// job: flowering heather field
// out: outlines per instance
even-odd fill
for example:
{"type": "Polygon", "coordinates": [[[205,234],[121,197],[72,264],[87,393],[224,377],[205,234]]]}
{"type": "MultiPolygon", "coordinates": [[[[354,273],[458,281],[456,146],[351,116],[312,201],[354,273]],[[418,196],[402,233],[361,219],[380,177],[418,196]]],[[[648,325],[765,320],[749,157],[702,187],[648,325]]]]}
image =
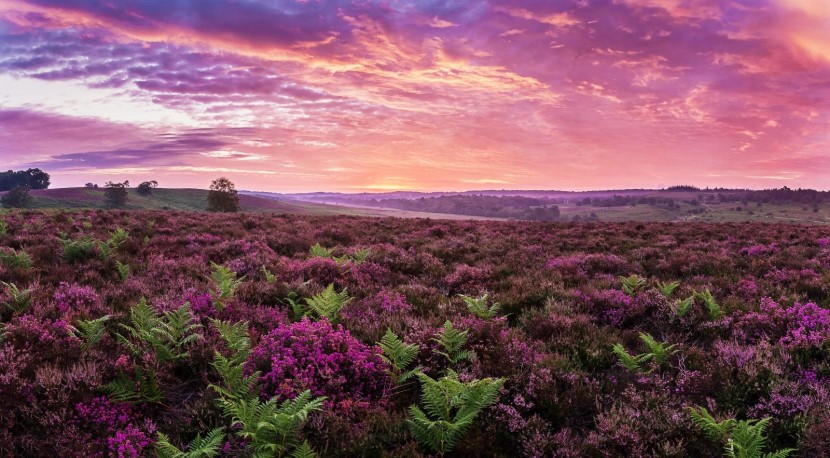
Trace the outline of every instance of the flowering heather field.
{"type": "Polygon", "coordinates": [[[606,223],[558,224],[181,213],[167,212],[80,211],[4,213],[0,225],[0,321],[0,450],[3,456],[36,457],[247,456],[523,456],[534,457],[689,456],[787,456],[830,457],[830,228],[737,224],[606,223]]]}

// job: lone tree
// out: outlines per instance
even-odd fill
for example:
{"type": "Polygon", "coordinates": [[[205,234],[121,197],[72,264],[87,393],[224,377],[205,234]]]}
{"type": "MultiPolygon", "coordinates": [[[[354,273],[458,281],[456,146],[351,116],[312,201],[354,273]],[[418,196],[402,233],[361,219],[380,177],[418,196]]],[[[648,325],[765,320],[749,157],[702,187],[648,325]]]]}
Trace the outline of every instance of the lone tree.
{"type": "Polygon", "coordinates": [[[228,178],[220,177],[212,182],[208,195],[208,211],[217,212],[235,212],[239,211],[239,198],[234,184],[228,178]]]}
{"type": "Polygon", "coordinates": [[[129,187],[129,180],[122,183],[107,182],[105,186],[105,191],[104,193],[106,206],[110,208],[117,208],[126,205],[128,194],[127,188],[129,187]]]}
{"type": "Polygon", "coordinates": [[[11,208],[25,208],[31,205],[32,199],[29,188],[25,186],[19,186],[12,189],[0,198],[0,202],[4,207],[11,208]]]}
{"type": "Polygon", "coordinates": [[[154,189],[158,187],[158,183],[155,179],[151,181],[145,181],[138,185],[137,190],[137,194],[144,196],[148,196],[152,195],[154,189]]]}

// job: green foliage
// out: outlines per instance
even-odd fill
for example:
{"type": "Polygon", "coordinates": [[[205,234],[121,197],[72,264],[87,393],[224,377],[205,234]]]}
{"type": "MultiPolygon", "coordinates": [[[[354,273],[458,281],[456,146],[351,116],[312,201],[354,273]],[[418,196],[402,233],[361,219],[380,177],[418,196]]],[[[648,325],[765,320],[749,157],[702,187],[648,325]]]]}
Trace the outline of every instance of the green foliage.
{"type": "Polygon", "coordinates": [[[275,274],[274,274],[268,270],[265,266],[261,266],[261,272],[262,272],[265,279],[268,284],[275,284],[277,279],[275,274]]]}
{"type": "Polygon", "coordinates": [[[27,186],[18,186],[5,193],[0,199],[0,203],[3,207],[10,208],[25,208],[31,206],[33,199],[30,194],[30,188],[27,186]]]}
{"type": "Polygon", "coordinates": [[[244,279],[244,277],[237,279],[237,273],[227,268],[211,261],[212,277],[218,295],[214,301],[214,305],[218,311],[225,307],[225,303],[233,297],[237,289],[244,279]]]}
{"type": "Polygon", "coordinates": [[[126,263],[121,263],[120,261],[116,261],[116,266],[119,276],[122,281],[127,281],[130,275],[131,271],[130,265],[126,263]]]}
{"type": "Polygon", "coordinates": [[[304,441],[301,445],[294,450],[290,456],[293,458],[317,458],[318,455],[314,452],[308,442],[304,441]]]}
{"type": "Polygon", "coordinates": [[[116,379],[105,386],[106,391],[115,399],[119,401],[135,403],[141,402],[152,403],[159,403],[165,398],[159,385],[155,370],[151,368],[145,369],[136,365],[132,379],[123,373],[120,373],[116,379]]]}
{"type": "MultiPolygon", "coordinates": [[[[354,299],[350,297],[349,298],[347,288],[339,293],[335,292],[334,288],[334,284],[330,284],[325,290],[309,298],[305,299],[305,303],[302,307],[302,316],[307,316],[316,319],[326,318],[333,324],[340,322],[340,313],[343,308],[354,299]]],[[[300,309],[295,310],[295,312],[299,311],[300,309]]]]}
{"type": "Polygon", "coordinates": [[[328,249],[321,246],[319,242],[314,244],[310,249],[309,253],[311,257],[315,257],[332,258],[333,256],[334,248],[328,249]]]}
{"type": "Polygon", "coordinates": [[[718,422],[704,407],[691,407],[690,412],[692,420],[699,429],[711,440],[725,445],[724,457],[729,458],[786,458],[795,450],[791,449],[784,449],[774,452],[764,453],[767,443],[766,430],[771,419],[767,417],[759,420],[751,419],[738,421],[732,417],[718,422]]]}
{"type": "Polygon", "coordinates": [[[85,261],[94,257],[96,252],[96,247],[100,246],[97,242],[88,238],[81,238],[74,240],[63,240],[64,250],[64,260],[70,263],[76,263],[85,261]]]}
{"type": "Polygon", "coordinates": [[[129,238],[129,233],[124,229],[119,227],[114,231],[110,233],[110,236],[107,242],[108,246],[114,249],[118,248],[121,245],[129,238]]]}
{"type": "Polygon", "coordinates": [[[623,346],[618,343],[613,345],[612,350],[618,357],[620,364],[630,370],[637,372],[650,372],[654,369],[646,369],[647,364],[652,361],[657,368],[661,367],[668,361],[669,357],[677,352],[676,345],[668,345],[665,343],[657,342],[650,334],[640,333],[639,336],[648,348],[647,352],[636,355],[629,354],[623,346]]]}
{"type": "Polygon", "coordinates": [[[343,265],[349,262],[356,264],[359,264],[365,261],[371,253],[371,250],[367,248],[361,249],[350,255],[345,255],[337,257],[334,256],[334,252],[337,248],[326,248],[322,246],[318,242],[310,248],[309,253],[311,257],[318,257],[334,259],[338,265],[343,265]]]}
{"type": "Polygon", "coordinates": [[[8,224],[4,221],[0,221],[0,237],[4,237],[9,234],[8,233],[8,224]]]}
{"type": "Polygon", "coordinates": [[[222,380],[223,385],[212,385],[210,386],[224,398],[231,399],[242,399],[246,400],[257,399],[259,394],[257,384],[259,376],[258,371],[245,377],[244,372],[244,364],[250,354],[251,348],[248,326],[246,322],[233,323],[215,320],[213,324],[225,342],[231,354],[227,357],[217,351],[212,364],[222,380]]]}
{"type": "Polygon", "coordinates": [[[498,315],[501,308],[501,306],[498,302],[488,306],[488,293],[478,298],[469,297],[463,294],[459,296],[463,299],[467,306],[468,311],[480,318],[485,319],[490,319],[498,315]]]}
{"type": "Polygon", "coordinates": [[[504,379],[493,379],[489,378],[467,382],[459,381],[457,373],[449,371],[447,375],[437,380],[422,373],[417,374],[422,384],[421,402],[423,410],[416,405],[409,406],[410,418],[407,423],[411,433],[419,443],[442,456],[447,452],[451,451],[472,425],[476,417],[483,409],[496,401],[500,389],[504,383],[504,379]]]}
{"type": "Polygon", "coordinates": [[[106,332],[105,324],[111,317],[107,315],[94,320],[79,320],[73,329],[75,336],[83,340],[83,348],[86,350],[98,343],[104,336],[106,332]]]}
{"type": "Polygon", "coordinates": [[[448,319],[444,324],[443,329],[432,340],[438,343],[441,349],[435,349],[435,353],[443,356],[447,358],[451,364],[456,364],[463,360],[470,359],[470,352],[462,349],[467,344],[468,336],[468,330],[461,331],[454,327],[448,319]]]}
{"type": "Polygon", "coordinates": [[[378,344],[382,351],[381,358],[390,366],[389,373],[395,383],[400,383],[412,378],[421,368],[407,369],[415,360],[419,353],[419,349],[418,345],[404,343],[391,329],[387,329],[386,333],[378,344]]]}
{"type": "Polygon", "coordinates": [[[207,198],[208,202],[207,210],[213,212],[236,212],[240,211],[239,196],[234,184],[228,179],[224,177],[220,177],[211,183],[207,198]]]}
{"type": "Polygon", "coordinates": [[[657,288],[660,293],[664,298],[669,299],[677,288],[681,285],[679,281],[674,281],[665,283],[661,282],[657,282],[657,288]]]}
{"type": "Polygon", "coordinates": [[[182,450],[171,443],[169,437],[160,432],[157,435],[157,440],[155,446],[156,453],[158,458],[212,458],[218,456],[225,437],[225,435],[222,428],[216,428],[209,432],[204,438],[199,435],[189,444],[186,450],[182,450]]]}
{"type": "Polygon", "coordinates": [[[706,291],[700,292],[696,292],[694,297],[700,298],[704,303],[711,319],[717,319],[724,315],[722,309],[708,289],[704,290],[706,291]]]}
{"type": "Polygon", "coordinates": [[[11,249],[11,251],[0,251],[0,262],[5,267],[9,269],[18,269],[27,270],[33,266],[33,262],[27,251],[11,249]]]}
{"type": "Polygon", "coordinates": [[[635,274],[626,277],[622,276],[618,277],[622,285],[623,290],[628,296],[633,296],[639,292],[647,285],[647,280],[635,274]]]}
{"type": "Polygon", "coordinates": [[[1,303],[4,309],[10,310],[14,313],[20,312],[28,308],[31,302],[31,289],[19,289],[14,283],[0,282],[8,293],[9,299],[1,303]]]}
{"type": "Polygon", "coordinates": [[[673,310],[677,316],[682,317],[686,316],[689,312],[694,302],[695,297],[694,295],[685,299],[676,301],[672,306],[673,310]]]}
{"type": "Polygon", "coordinates": [[[185,348],[192,343],[202,339],[202,335],[198,332],[201,328],[200,324],[194,320],[187,304],[174,311],[170,311],[160,315],[142,298],[139,303],[130,310],[130,324],[121,324],[126,334],[116,334],[118,340],[128,347],[134,355],[140,356],[150,350],[154,353],[159,364],[182,359],[189,357],[189,353],[185,348]]]}
{"type": "Polygon", "coordinates": [[[247,441],[254,457],[281,457],[293,451],[298,451],[307,455],[308,447],[299,441],[299,432],[310,413],[321,409],[325,397],[312,399],[311,392],[307,390],[292,400],[287,400],[280,404],[275,397],[263,402],[256,398],[249,399],[223,398],[219,400],[225,415],[231,418],[232,426],[237,428],[236,435],[247,441]]]}
{"type": "Polygon", "coordinates": [[[105,199],[105,203],[108,208],[116,208],[125,206],[128,199],[129,180],[124,182],[107,182],[105,185],[104,195],[105,199]]]}

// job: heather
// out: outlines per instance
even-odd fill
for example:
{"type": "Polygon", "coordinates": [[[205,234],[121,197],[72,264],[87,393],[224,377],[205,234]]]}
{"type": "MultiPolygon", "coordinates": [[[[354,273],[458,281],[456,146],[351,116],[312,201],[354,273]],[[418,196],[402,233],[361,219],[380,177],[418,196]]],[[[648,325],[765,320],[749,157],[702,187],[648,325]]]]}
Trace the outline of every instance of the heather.
{"type": "Polygon", "coordinates": [[[46,212],[3,212],[0,236],[0,452],[3,456],[128,457],[157,456],[458,456],[599,457],[622,456],[760,456],[764,453],[811,457],[830,456],[826,435],[830,422],[830,229],[821,227],[738,224],[478,222],[239,214],[210,215],[181,212],[96,211],[46,212]],[[759,455],[736,454],[749,446],[759,455]]]}

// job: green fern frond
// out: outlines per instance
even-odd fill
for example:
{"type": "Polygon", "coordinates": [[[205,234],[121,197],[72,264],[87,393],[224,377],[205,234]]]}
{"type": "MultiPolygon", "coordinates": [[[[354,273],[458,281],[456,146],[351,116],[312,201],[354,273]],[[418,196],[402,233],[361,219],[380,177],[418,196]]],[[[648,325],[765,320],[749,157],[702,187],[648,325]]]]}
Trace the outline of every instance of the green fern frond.
{"type": "Polygon", "coordinates": [[[626,277],[624,276],[620,276],[619,279],[622,285],[623,290],[627,295],[632,296],[636,294],[646,286],[647,280],[635,274],[631,275],[626,277]]]}
{"type": "Polygon", "coordinates": [[[505,379],[485,379],[461,382],[455,372],[450,370],[446,376],[436,380],[422,373],[417,374],[422,384],[422,393],[421,400],[424,410],[414,405],[409,407],[410,419],[406,422],[414,438],[424,446],[442,455],[453,449],[469,428],[482,410],[496,401],[499,391],[503,385],[505,379]]]}
{"type": "Polygon", "coordinates": [[[695,296],[701,299],[706,307],[708,312],[711,319],[717,319],[723,316],[723,310],[717,302],[710,291],[707,289],[702,292],[696,292],[695,296]]]}
{"type": "Polygon", "coordinates": [[[334,248],[328,249],[321,246],[318,242],[310,248],[309,253],[311,257],[333,258],[334,248]]]}
{"type": "Polygon", "coordinates": [[[326,318],[333,324],[339,323],[341,310],[354,299],[350,297],[349,298],[347,288],[339,293],[335,292],[334,288],[334,284],[329,284],[326,289],[310,298],[305,299],[305,307],[303,315],[317,319],[326,318]]]}
{"type": "Polygon", "coordinates": [[[694,295],[685,299],[677,301],[672,306],[673,310],[677,316],[682,317],[686,316],[689,312],[694,302],[695,297],[694,295]]]}
{"type": "Polygon", "coordinates": [[[217,310],[223,309],[227,301],[233,298],[237,289],[244,279],[244,275],[242,278],[237,278],[237,273],[228,268],[217,264],[211,261],[210,263],[212,271],[211,277],[214,283],[217,297],[214,301],[214,305],[217,310]]]}
{"type": "Polygon", "coordinates": [[[275,274],[270,271],[264,266],[261,267],[261,272],[262,272],[265,279],[268,284],[275,284],[277,278],[275,274]]]}
{"type": "Polygon", "coordinates": [[[160,432],[157,435],[157,440],[155,446],[157,454],[159,458],[212,458],[218,456],[225,436],[222,428],[216,428],[208,433],[204,438],[199,435],[189,444],[186,450],[182,450],[171,443],[169,437],[160,432]]]}
{"type": "Polygon", "coordinates": [[[432,340],[438,343],[441,349],[435,349],[435,353],[446,357],[450,363],[455,364],[459,362],[470,358],[470,352],[462,349],[467,342],[468,338],[468,330],[461,331],[455,328],[448,319],[444,324],[443,328],[432,340]]]}
{"type": "Polygon", "coordinates": [[[467,306],[468,311],[480,318],[485,319],[490,319],[498,315],[501,308],[500,304],[498,303],[488,306],[488,293],[478,298],[470,297],[462,294],[460,296],[467,306]]]}
{"type": "Polygon", "coordinates": [[[317,458],[318,456],[313,450],[307,441],[304,441],[301,445],[294,450],[291,455],[291,458],[317,458]]]}
{"type": "Polygon", "coordinates": [[[378,344],[382,351],[381,357],[390,367],[388,371],[396,383],[402,382],[414,376],[417,369],[408,370],[407,368],[414,362],[420,350],[417,345],[404,343],[391,329],[388,329],[378,344]]]}
{"type": "Polygon", "coordinates": [[[83,345],[84,349],[89,349],[100,341],[106,333],[105,324],[111,318],[108,314],[95,320],[79,320],[73,329],[73,332],[76,336],[84,341],[83,345]]]}
{"type": "Polygon", "coordinates": [[[657,282],[657,288],[660,293],[664,298],[669,299],[677,288],[681,285],[679,281],[674,281],[665,283],[661,282],[657,282]]]}
{"type": "Polygon", "coordinates": [[[2,302],[3,307],[15,313],[21,312],[29,307],[31,300],[31,296],[32,290],[29,288],[25,289],[21,289],[13,283],[9,283],[1,281],[0,282],[4,287],[9,297],[9,300],[2,302]]]}

